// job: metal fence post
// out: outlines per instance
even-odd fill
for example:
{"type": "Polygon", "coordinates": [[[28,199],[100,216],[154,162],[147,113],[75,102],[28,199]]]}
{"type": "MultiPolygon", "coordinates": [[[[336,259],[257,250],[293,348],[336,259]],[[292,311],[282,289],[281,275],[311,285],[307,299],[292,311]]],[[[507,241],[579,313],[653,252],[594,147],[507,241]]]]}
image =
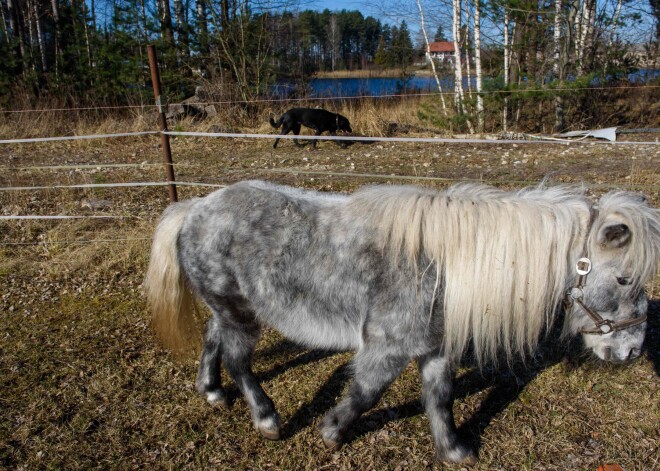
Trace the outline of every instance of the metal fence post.
{"type": "Polygon", "coordinates": [[[148,44],[147,49],[150,67],[152,84],[155,100],[158,110],[160,120],[161,142],[163,153],[163,157],[166,169],[166,176],[168,183],[168,189],[170,202],[174,202],[178,201],[177,191],[175,183],[175,178],[169,138],[170,136],[161,132],[168,130],[167,125],[166,113],[168,104],[166,98],[161,95],[161,88],[160,75],[158,65],[156,47],[148,44]]]}

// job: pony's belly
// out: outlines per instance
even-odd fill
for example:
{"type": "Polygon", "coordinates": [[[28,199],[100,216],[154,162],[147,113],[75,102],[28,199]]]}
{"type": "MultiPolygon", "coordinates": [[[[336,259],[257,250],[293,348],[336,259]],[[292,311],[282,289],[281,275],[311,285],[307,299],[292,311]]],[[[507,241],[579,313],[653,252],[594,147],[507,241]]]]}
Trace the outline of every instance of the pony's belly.
{"type": "Polygon", "coordinates": [[[265,324],[277,330],[288,339],[307,348],[313,348],[345,351],[350,350],[358,350],[362,343],[361,326],[349,321],[347,317],[343,315],[328,316],[327,313],[310,312],[306,309],[296,308],[284,312],[276,313],[272,311],[265,315],[258,315],[259,319],[265,324]]]}

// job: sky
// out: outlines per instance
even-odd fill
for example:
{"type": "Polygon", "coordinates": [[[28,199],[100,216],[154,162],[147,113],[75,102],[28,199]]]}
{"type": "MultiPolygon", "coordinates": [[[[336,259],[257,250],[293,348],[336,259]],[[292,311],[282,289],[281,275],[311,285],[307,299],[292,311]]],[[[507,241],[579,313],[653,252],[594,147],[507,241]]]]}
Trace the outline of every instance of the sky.
{"type": "MultiPolygon", "coordinates": [[[[384,23],[399,24],[401,20],[406,20],[414,41],[421,41],[419,9],[415,0],[363,0],[359,1],[337,0],[298,0],[299,10],[307,9],[320,10],[327,8],[333,11],[345,9],[350,10],[359,10],[365,16],[372,16],[379,19],[384,23]]],[[[653,26],[654,21],[649,4],[649,0],[632,0],[623,4],[622,15],[639,14],[643,20],[641,24],[629,25],[625,27],[619,27],[617,33],[626,41],[634,43],[642,43],[648,41],[654,30],[653,26]]],[[[426,18],[426,28],[430,37],[434,34],[439,24],[441,24],[447,38],[451,40],[451,2],[447,0],[421,0],[426,18]]],[[[488,19],[483,19],[482,33],[488,36],[484,38],[484,42],[501,42],[501,24],[488,24],[488,19]]],[[[597,9],[608,11],[611,15],[618,0],[596,0],[597,9]]]]}

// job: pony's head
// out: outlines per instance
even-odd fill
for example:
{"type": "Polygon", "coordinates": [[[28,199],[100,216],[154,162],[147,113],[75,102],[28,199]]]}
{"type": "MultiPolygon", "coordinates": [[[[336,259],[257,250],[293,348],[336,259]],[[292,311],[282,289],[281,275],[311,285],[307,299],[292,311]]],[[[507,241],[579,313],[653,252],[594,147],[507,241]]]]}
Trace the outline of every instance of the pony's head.
{"type": "Polygon", "coordinates": [[[645,200],[637,195],[621,192],[606,194],[599,203],[598,214],[593,221],[582,258],[576,265],[576,283],[567,296],[568,314],[568,328],[571,334],[581,333],[586,347],[602,360],[617,362],[623,362],[637,358],[640,354],[646,331],[647,296],[644,291],[644,284],[654,276],[660,250],[660,219],[656,211],[646,204],[645,200]]]}

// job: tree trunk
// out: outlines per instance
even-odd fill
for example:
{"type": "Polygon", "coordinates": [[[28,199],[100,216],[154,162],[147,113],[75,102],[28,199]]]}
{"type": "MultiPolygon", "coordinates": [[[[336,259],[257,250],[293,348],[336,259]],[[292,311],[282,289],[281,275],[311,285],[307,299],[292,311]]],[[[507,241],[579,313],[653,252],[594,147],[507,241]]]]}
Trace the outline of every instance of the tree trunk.
{"type": "Polygon", "coordinates": [[[2,22],[2,33],[7,45],[11,45],[11,41],[10,34],[7,27],[8,21],[5,14],[5,2],[1,2],[3,3],[0,3],[0,19],[2,22]]]}
{"type": "Polygon", "coordinates": [[[462,78],[462,63],[460,45],[461,8],[461,4],[462,0],[453,0],[453,20],[452,24],[453,32],[454,56],[454,76],[455,80],[454,89],[454,101],[458,114],[463,114],[463,101],[462,78]]]}
{"type": "Polygon", "coordinates": [[[610,32],[610,36],[608,45],[608,49],[611,49],[612,46],[614,41],[615,33],[619,18],[622,6],[623,0],[618,0],[617,5],[614,16],[612,22],[612,27],[610,32]]]}
{"type": "Polygon", "coordinates": [[[329,23],[331,48],[331,63],[332,71],[335,72],[336,63],[336,59],[338,47],[338,40],[339,34],[337,20],[336,15],[331,15],[329,23]]]}
{"type": "Polygon", "coordinates": [[[185,17],[185,13],[184,6],[182,0],[174,0],[174,5],[176,18],[178,39],[179,48],[181,49],[184,56],[188,59],[190,58],[190,53],[188,29],[188,25],[185,17]]]}
{"type": "Polygon", "coordinates": [[[170,5],[169,0],[160,0],[161,10],[161,36],[166,42],[168,46],[175,47],[175,42],[171,14],[170,5]]]}
{"type": "MultiPolygon", "coordinates": [[[[504,17],[504,87],[508,88],[509,84],[510,50],[509,38],[510,16],[508,4],[505,4],[504,17]]],[[[502,123],[503,131],[506,132],[508,127],[508,96],[505,95],[503,108],[502,123]]]]}
{"type": "Polygon", "coordinates": [[[83,15],[83,24],[87,54],[89,68],[92,69],[92,51],[89,34],[88,27],[88,23],[87,6],[85,1],[81,4],[83,5],[82,9],[83,15]]]}
{"type": "Polygon", "coordinates": [[[55,42],[54,46],[55,56],[54,60],[55,68],[55,75],[57,79],[59,72],[59,63],[61,55],[61,33],[59,11],[58,4],[57,0],[51,0],[53,19],[55,34],[54,40],[55,42]]]}
{"type": "Polygon", "coordinates": [[[196,0],[196,11],[197,13],[196,22],[198,34],[198,40],[200,47],[200,51],[203,56],[209,55],[209,38],[207,16],[206,4],[206,0],[196,0]]]}
{"type": "Polygon", "coordinates": [[[447,116],[446,103],[445,104],[444,93],[442,87],[435,65],[434,61],[430,54],[430,48],[428,35],[425,26],[425,21],[424,14],[420,0],[417,0],[417,4],[419,9],[421,22],[421,27],[423,34],[426,46],[426,57],[430,62],[435,80],[438,88],[441,100],[442,107],[444,115],[447,116]]]}
{"type": "Polygon", "coordinates": [[[583,14],[584,6],[580,0],[574,0],[575,15],[574,30],[574,37],[575,59],[577,76],[582,75],[583,71],[582,64],[583,57],[584,39],[582,33],[583,14]]]}
{"type": "Polygon", "coordinates": [[[223,30],[227,28],[229,24],[229,0],[221,0],[221,27],[223,30]]]}
{"type": "MultiPolygon", "coordinates": [[[[557,82],[557,88],[561,88],[563,81],[563,70],[561,56],[561,36],[562,18],[561,14],[562,10],[562,0],[555,0],[555,8],[554,29],[553,33],[554,45],[553,70],[554,78],[557,82]]],[[[555,131],[560,132],[564,127],[564,119],[563,98],[560,91],[556,89],[554,98],[555,118],[555,131]]]]}
{"type": "Polygon", "coordinates": [[[9,24],[9,28],[13,37],[17,38],[17,45],[15,51],[19,59],[20,71],[23,72],[27,69],[26,54],[22,24],[20,23],[16,4],[16,0],[7,0],[7,4],[9,24]]]}
{"type": "Polygon", "coordinates": [[[474,27],[475,57],[476,90],[477,94],[477,130],[480,134],[484,132],[484,108],[482,92],[482,72],[481,49],[481,29],[480,25],[481,7],[480,0],[474,0],[475,9],[474,14],[474,27]]]}

